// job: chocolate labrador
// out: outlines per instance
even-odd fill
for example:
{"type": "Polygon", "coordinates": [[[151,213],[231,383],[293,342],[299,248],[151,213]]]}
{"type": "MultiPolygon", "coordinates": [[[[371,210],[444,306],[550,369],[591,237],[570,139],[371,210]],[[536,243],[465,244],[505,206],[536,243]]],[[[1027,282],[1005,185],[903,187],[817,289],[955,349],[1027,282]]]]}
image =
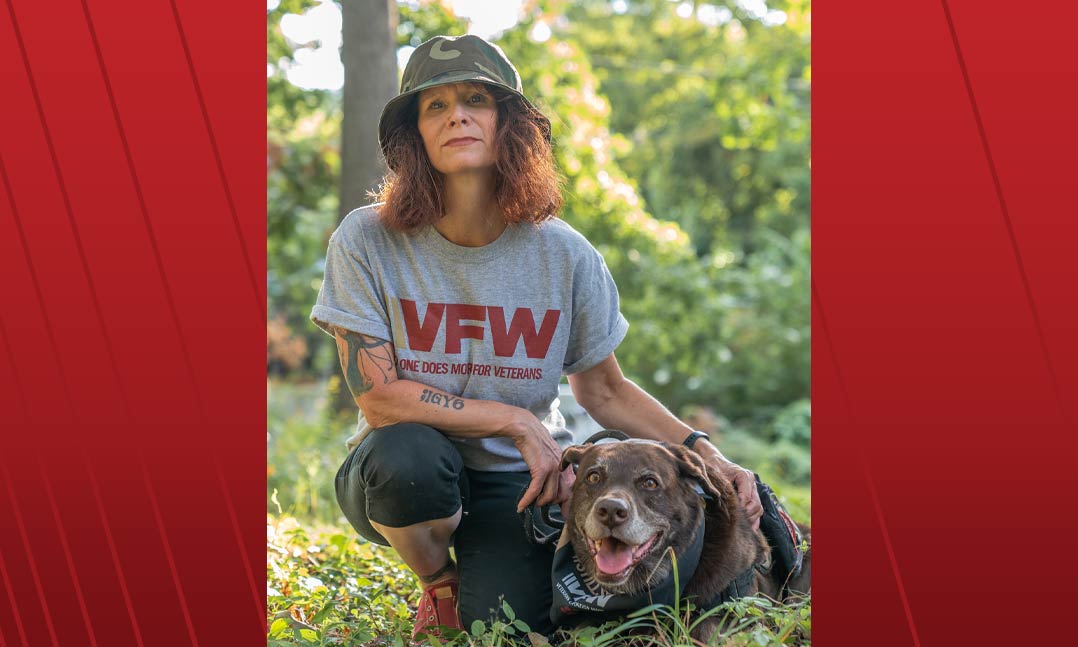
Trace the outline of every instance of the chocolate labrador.
{"type": "MultiPolygon", "coordinates": [[[[742,514],[733,485],[692,450],[679,445],[636,440],[569,447],[563,454],[562,466],[576,465],[577,474],[562,539],[563,552],[572,555],[574,572],[554,579],[555,599],[560,601],[563,625],[579,621],[581,612],[619,610],[624,613],[656,601],[672,602],[673,563],[668,554],[676,555],[681,597],[691,599],[703,610],[730,599],[761,593],[778,600],[792,592],[809,593],[809,567],[807,553],[793,576],[772,566],[772,551],[766,539],[742,514]]],[[[714,615],[698,625],[693,637],[707,641],[721,624],[714,615]]]]}

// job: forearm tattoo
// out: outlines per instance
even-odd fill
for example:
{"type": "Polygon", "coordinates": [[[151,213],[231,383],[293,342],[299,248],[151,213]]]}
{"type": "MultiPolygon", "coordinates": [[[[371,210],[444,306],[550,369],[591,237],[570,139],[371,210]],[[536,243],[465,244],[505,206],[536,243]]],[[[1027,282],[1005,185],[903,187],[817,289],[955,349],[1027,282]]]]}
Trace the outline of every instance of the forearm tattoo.
{"type": "Polygon", "coordinates": [[[358,398],[373,389],[376,384],[388,384],[395,375],[393,347],[388,341],[346,330],[335,326],[333,331],[336,338],[339,357],[346,382],[354,398],[358,398]]]}
{"type": "Polygon", "coordinates": [[[463,399],[446,394],[424,389],[419,397],[420,401],[442,406],[447,409],[451,407],[456,410],[460,410],[464,408],[465,404],[463,399]]]}

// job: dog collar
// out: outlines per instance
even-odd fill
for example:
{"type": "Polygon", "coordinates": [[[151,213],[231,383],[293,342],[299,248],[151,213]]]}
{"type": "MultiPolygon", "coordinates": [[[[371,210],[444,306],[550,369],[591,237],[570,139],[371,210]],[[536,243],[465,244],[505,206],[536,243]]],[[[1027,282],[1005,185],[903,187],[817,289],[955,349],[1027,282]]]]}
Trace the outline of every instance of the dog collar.
{"type": "Polygon", "coordinates": [[[550,616],[555,626],[575,625],[585,621],[597,619],[604,620],[618,617],[652,604],[672,605],[682,593],[698,566],[704,542],[704,525],[701,521],[695,530],[695,535],[689,547],[680,558],[675,557],[669,548],[660,560],[671,560],[673,566],[663,578],[648,582],[644,590],[633,594],[621,594],[609,592],[584,572],[571,542],[558,549],[554,556],[552,571],[553,600],[550,616]]]}

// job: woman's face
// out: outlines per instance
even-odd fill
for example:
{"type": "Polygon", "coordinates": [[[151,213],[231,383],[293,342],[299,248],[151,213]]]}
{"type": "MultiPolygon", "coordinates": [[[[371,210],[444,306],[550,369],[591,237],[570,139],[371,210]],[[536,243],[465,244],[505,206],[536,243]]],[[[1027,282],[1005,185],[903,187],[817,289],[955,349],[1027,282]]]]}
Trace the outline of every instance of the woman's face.
{"type": "Polygon", "coordinates": [[[446,175],[491,169],[496,161],[494,142],[497,124],[497,109],[494,97],[483,83],[456,83],[439,86],[422,91],[418,98],[418,128],[428,156],[435,169],[446,175]]]}

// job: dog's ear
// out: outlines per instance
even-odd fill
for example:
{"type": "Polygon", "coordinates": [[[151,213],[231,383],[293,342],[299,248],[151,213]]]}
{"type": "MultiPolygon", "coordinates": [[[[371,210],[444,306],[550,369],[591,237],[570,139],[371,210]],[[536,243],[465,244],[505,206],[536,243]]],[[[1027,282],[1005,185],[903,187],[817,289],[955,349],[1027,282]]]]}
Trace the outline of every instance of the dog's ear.
{"type": "Polygon", "coordinates": [[[560,470],[564,470],[570,465],[574,466],[578,465],[583,455],[590,446],[584,445],[575,445],[567,448],[563,453],[560,466],[560,470]]]}
{"type": "Polygon", "coordinates": [[[677,461],[679,472],[682,477],[691,479],[699,483],[705,494],[711,497],[715,503],[721,507],[724,500],[723,494],[710,474],[707,464],[699,454],[681,445],[666,444],[666,448],[673,453],[677,461]]]}

